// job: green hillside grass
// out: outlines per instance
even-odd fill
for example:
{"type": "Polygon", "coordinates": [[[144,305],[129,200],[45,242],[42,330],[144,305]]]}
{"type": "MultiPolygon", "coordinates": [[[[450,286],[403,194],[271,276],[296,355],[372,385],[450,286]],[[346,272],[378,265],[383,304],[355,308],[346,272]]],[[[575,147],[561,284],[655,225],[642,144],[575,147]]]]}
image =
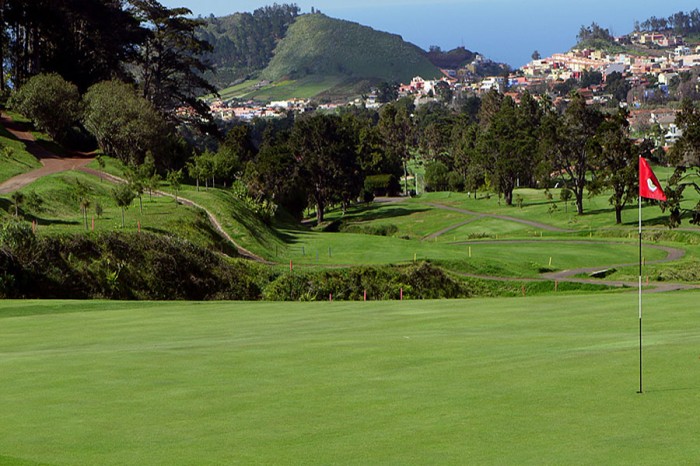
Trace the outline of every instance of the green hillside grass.
{"type": "Polygon", "coordinates": [[[359,24],[331,18],[321,14],[310,14],[298,17],[288,30],[286,36],[278,45],[275,51],[275,55],[268,66],[262,73],[263,78],[276,81],[286,78],[298,79],[310,75],[325,75],[361,78],[374,78],[389,81],[407,82],[417,74],[427,79],[439,76],[439,71],[430,63],[421,49],[405,42],[399,36],[377,31],[359,24]]]}
{"type": "Polygon", "coordinates": [[[698,293],[645,295],[645,394],[638,394],[637,300],[634,294],[476,300],[343,303],[161,303],[78,301],[0,302],[0,415],[0,462],[4,464],[432,464],[464,464],[465,458],[476,464],[689,464],[700,455],[696,432],[700,408],[696,400],[700,316],[690,304],[698,293]]]}
{"type": "MultiPolygon", "coordinates": [[[[20,210],[22,217],[29,221],[37,221],[37,234],[42,235],[75,234],[85,232],[84,220],[77,195],[78,183],[88,186],[90,192],[89,196],[91,203],[88,209],[88,227],[91,231],[94,223],[94,231],[121,231],[121,210],[112,198],[111,193],[115,185],[82,172],[70,171],[42,178],[20,190],[25,196],[34,193],[42,200],[41,208],[35,210],[23,205],[20,210]],[[103,207],[103,214],[97,217],[95,209],[98,203],[103,207]]],[[[205,214],[198,210],[177,206],[172,198],[155,196],[150,199],[148,194],[143,195],[143,212],[140,211],[138,198],[125,212],[125,231],[137,231],[140,223],[141,230],[164,234],[174,234],[202,246],[217,249],[223,247],[220,237],[212,228],[205,214]]],[[[8,195],[3,195],[0,200],[6,208],[5,217],[15,213],[8,195]]]]}
{"type": "Polygon", "coordinates": [[[0,125],[0,183],[15,176],[41,167],[40,162],[33,156],[27,152],[25,144],[19,141],[4,128],[0,125]]]}

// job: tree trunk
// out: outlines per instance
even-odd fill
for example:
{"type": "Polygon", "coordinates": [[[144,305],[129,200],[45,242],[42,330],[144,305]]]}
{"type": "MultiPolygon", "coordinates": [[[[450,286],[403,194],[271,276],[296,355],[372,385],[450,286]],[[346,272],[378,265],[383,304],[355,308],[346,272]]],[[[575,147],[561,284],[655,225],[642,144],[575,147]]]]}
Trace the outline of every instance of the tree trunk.
{"type": "Polygon", "coordinates": [[[583,189],[579,190],[576,190],[575,194],[577,211],[578,215],[583,215],[583,189]]]}
{"type": "Polygon", "coordinates": [[[623,206],[617,205],[615,206],[616,224],[622,224],[622,214],[623,206]]]}
{"type": "Polygon", "coordinates": [[[121,208],[122,214],[122,228],[125,228],[125,208],[123,207],[121,208]]]}
{"type": "Polygon", "coordinates": [[[404,174],[404,178],[405,196],[408,197],[408,190],[407,171],[407,164],[405,160],[403,162],[404,174]]]}
{"type": "Polygon", "coordinates": [[[508,206],[512,206],[513,198],[513,193],[512,189],[506,189],[504,193],[504,197],[506,205],[508,206]]]}
{"type": "Polygon", "coordinates": [[[318,201],[316,205],[317,225],[319,225],[323,222],[324,218],[324,207],[323,203],[319,202],[318,201]]]}

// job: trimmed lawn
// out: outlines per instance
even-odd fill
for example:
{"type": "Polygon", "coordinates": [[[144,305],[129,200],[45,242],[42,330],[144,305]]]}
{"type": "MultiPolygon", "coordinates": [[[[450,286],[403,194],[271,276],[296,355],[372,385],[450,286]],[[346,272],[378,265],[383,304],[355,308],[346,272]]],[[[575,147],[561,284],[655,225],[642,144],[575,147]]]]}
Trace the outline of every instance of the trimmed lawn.
{"type": "Polygon", "coordinates": [[[645,295],[645,394],[638,395],[637,295],[629,294],[475,300],[347,303],[237,303],[0,302],[0,463],[11,464],[436,464],[693,464],[700,454],[696,427],[700,409],[700,386],[697,379],[700,316],[691,305],[698,293],[645,295]]]}

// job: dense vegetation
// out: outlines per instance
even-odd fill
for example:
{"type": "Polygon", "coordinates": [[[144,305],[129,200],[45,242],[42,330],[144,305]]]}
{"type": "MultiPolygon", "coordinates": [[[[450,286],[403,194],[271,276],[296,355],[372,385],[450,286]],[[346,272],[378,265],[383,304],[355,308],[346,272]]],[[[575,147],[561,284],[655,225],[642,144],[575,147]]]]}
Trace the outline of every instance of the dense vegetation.
{"type": "Polygon", "coordinates": [[[198,36],[212,45],[212,51],[207,57],[214,67],[215,72],[208,75],[218,88],[225,88],[238,79],[245,78],[252,73],[261,71],[269,64],[278,43],[283,40],[289,27],[296,20],[300,9],[295,5],[275,5],[257,9],[251,13],[244,12],[222,17],[209,16],[198,32],[198,36]]]}
{"type": "Polygon", "coordinates": [[[146,233],[100,233],[36,237],[28,224],[12,220],[5,222],[0,230],[0,298],[92,299],[99,298],[153,300],[257,300],[263,298],[270,300],[320,300],[332,298],[339,300],[363,300],[363,289],[373,299],[397,299],[401,296],[417,299],[468,297],[480,293],[481,289],[470,290],[466,285],[427,263],[396,267],[362,267],[324,271],[297,271],[293,273],[281,273],[266,266],[243,260],[232,260],[177,237],[146,233]]]}

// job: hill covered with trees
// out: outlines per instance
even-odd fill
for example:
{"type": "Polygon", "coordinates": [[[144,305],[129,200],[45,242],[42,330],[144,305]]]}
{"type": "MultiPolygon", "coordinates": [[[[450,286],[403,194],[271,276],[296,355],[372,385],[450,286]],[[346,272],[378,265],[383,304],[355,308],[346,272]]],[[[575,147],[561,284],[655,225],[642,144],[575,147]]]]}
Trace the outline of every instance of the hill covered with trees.
{"type": "Polygon", "coordinates": [[[278,80],[285,77],[299,78],[311,75],[339,75],[360,78],[375,78],[379,80],[406,82],[416,75],[431,78],[439,75],[439,71],[427,58],[424,51],[417,47],[404,41],[400,36],[377,31],[357,23],[331,18],[319,13],[299,17],[289,29],[285,38],[279,44],[269,65],[261,76],[271,80],[278,80]]]}

